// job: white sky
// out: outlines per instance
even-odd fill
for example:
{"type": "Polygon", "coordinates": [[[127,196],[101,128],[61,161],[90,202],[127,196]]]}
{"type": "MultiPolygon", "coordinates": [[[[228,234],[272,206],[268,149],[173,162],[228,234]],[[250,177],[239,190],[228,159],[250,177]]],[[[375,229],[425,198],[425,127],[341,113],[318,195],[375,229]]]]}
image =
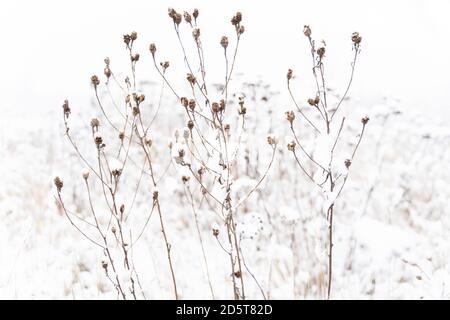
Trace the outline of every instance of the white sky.
{"type": "Polygon", "coordinates": [[[145,67],[150,58],[147,50],[149,42],[156,42],[161,59],[168,58],[176,66],[183,67],[171,21],[167,15],[167,7],[171,6],[181,11],[199,7],[203,41],[207,46],[207,63],[211,60],[210,74],[222,67],[219,41],[221,35],[233,36],[230,19],[236,10],[243,11],[245,30],[237,66],[250,80],[259,75],[282,90],[287,68],[293,68],[302,82],[302,75],[309,76],[310,60],[306,42],[301,32],[304,23],[312,26],[314,36],[327,40],[329,83],[343,89],[343,80],[347,79],[352,52],[348,36],[354,31],[359,31],[363,37],[363,49],[351,93],[367,103],[380,100],[385,96],[398,98],[412,108],[428,110],[441,114],[449,111],[450,37],[450,0],[420,1],[407,0],[387,1],[331,1],[318,0],[310,1],[137,1],[26,1],[22,0],[8,1],[2,0],[0,6],[0,35],[2,42],[0,53],[0,110],[2,117],[12,114],[18,115],[26,112],[35,116],[52,109],[59,111],[62,100],[68,97],[80,104],[88,102],[90,97],[89,77],[95,73],[102,75],[103,57],[110,56],[113,62],[125,55],[122,39],[123,34],[136,30],[140,36],[138,44],[145,69],[140,71],[143,78],[158,79],[153,69],[145,67]]]}

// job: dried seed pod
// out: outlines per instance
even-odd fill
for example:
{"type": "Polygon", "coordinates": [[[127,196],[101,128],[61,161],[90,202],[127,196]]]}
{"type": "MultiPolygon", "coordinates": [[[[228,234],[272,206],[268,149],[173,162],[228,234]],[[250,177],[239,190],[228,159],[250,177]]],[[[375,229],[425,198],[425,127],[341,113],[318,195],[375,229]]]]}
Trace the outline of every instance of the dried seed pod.
{"type": "Polygon", "coordinates": [[[123,140],[125,136],[125,132],[121,130],[119,133],[119,136],[118,134],[119,139],[123,141],[123,140]]]}
{"type": "Polygon", "coordinates": [[[94,87],[96,90],[97,86],[101,83],[100,82],[97,76],[96,75],[92,75],[94,76],[91,76],[91,83],[94,87]]]}
{"type": "Polygon", "coordinates": [[[137,53],[131,56],[131,60],[132,62],[136,62],[139,61],[140,55],[137,53]]]}
{"type": "Polygon", "coordinates": [[[355,46],[357,46],[361,43],[362,39],[362,38],[359,34],[359,32],[354,32],[352,35],[351,39],[355,46]]]}
{"type": "Polygon", "coordinates": [[[70,109],[68,100],[65,100],[62,107],[63,107],[63,111],[66,118],[68,118],[71,112],[71,109],[70,109]]]}
{"type": "Polygon", "coordinates": [[[352,163],[350,159],[346,159],[344,162],[346,168],[349,169],[349,167],[350,167],[352,163]]]}
{"type": "Polygon", "coordinates": [[[82,171],[82,175],[83,179],[87,180],[89,177],[90,172],[88,171],[90,170],[86,169],[82,171]]]}
{"type": "Polygon", "coordinates": [[[196,103],[194,99],[190,99],[188,104],[189,108],[193,111],[195,109],[196,103]]]}
{"type": "Polygon", "coordinates": [[[213,102],[211,106],[212,111],[215,113],[219,112],[219,108],[220,108],[218,103],[217,102],[213,102]]]}
{"type": "Polygon", "coordinates": [[[324,56],[326,49],[325,51],[325,47],[321,47],[317,49],[317,53],[320,59],[322,59],[324,56]]]}
{"type": "Polygon", "coordinates": [[[195,85],[196,81],[196,79],[193,74],[189,73],[188,73],[186,78],[191,85],[195,85]]]}
{"type": "Polygon", "coordinates": [[[227,37],[226,36],[222,36],[220,43],[223,48],[226,49],[227,49],[229,42],[227,37]]]}
{"type": "Polygon", "coordinates": [[[135,41],[137,38],[137,32],[133,31],[130,35],[130,39],[133,41],[135,41]]]}
{"type": "Polygon", "coordinates": [[[199,10],[196,8],[195,8],[192,15],[193,15],[194,19],[196,20],[198,18],[199,14],[199,10]]]}
{"type": "Polygon", "coordinates": [[[293,111],[287,111],[286,113],[285,111],[286,119],[292,124],[295,119],[295,115],[293,111]]]}
{"type": "Polygon", "coordinates": [[[194,128],[194,124],[192,120],[189,120],[187,124],[187,127],[190,129],[188,130],[192,130],[194,128]]]}
{"type": "Polygon", "coordinates": [[[90,122],[90,124],[92,128],[93,129],[99,130],[98,129],[100,125],[99,120],[96,118],[92,118],[90,122]]]}
{"type": "Polygon", "coordinates": [[[238,30],[238,34],[240,35],[244,33],[245,31],[245,27],[244,26],[240,26],[238,30]]]}
{"type": "Polygon", "coordinates": [[[292,69],[288,69],[287,75],[287,79],[288,81],[292,79],[293,75],[293,71],[292,69]]]}
{"type": "Polygon", "coordinates": [[[311,32],[312,33],[310,28],[309,25],[305,25],[303,31],[304,35],[309,38],[311,36],[311,32]]]}
{"type": "Polygon", "coordinates": [[[181,103],[183,107],[187,108],[189,104],[189,100],[185,97],[181,97],[181,103]]]}
{"type": "Polygon", "coordinates": [[[200,29],[198,28],[194,28],[192,32],[193,37],[197,42],[200,36],[200,29]]]}
{"type": "Polygon", "coordinates": [[[370,118],[366,116],[362,118],[361,121],[363,124],[364,125],[366,125],[368,123],[369,119],[370,118]]]}
{"type": "Polygon", "coordinates": [[[293,141],[292,141],[288,143],[287,146],[288,150],[293,152],[294,150],[295,152],[296,143],[293,141]]]}
{"type": "Polygon", "coordinates": [[[123,34],[123,40],[126,45],[129,46],[129,45],[131,41],[131,36],[129,34],[125,34],[124,36],[123,34]]]}
{"type": "Polygon", "coordinates": [[[101,147],[103,145],[103,141],[102,137],[99,132],[96,132],[94,136],[94,141],[97,146],[97,147],[101,147]]]}
{"type": "Polygon", "coordinates": [[[185,11],[183,15],[184,16],[184,20],[188,23],[191,24],[192,20],[192,19],[191,15],[187,12],[185,11]]]}
{"type": "Polygon", "coordinates": [[[156,45],[153,43],[151,43],[149,47],[149,49],[153,57],[154,57],[156,50],[156,45]]]}
{"type": "Polygon", "coordinates": [[[54,183],[57,189],[57,192],[60,193],[63,187],[63,182],[57,175],[54,179],[54,183]]]}

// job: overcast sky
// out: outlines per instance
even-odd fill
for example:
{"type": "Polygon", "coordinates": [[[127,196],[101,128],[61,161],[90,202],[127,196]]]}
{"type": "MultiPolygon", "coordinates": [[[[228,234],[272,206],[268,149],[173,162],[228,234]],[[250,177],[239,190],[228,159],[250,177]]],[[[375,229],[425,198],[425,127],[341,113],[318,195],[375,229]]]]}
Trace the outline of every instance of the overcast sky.
{"type": "Polygon", "coordinates": [[[425,108],[441,113],[449,108],[450,36],[450,0],[421,1],[352,1],[315,0],[311,1],[138,1],[26,1],[20,0],[8,1],[2,0],[0,6],[0,33],[2,41],[0,56],[0,110],[2,117],[27,111],[34,115],[59,107],[65,96],[82,104],[90,100],[89,76],[94,73],[102,74],[103,57],[109,56],[114,61],[124,57],[123,34],[135,30],[139,33],[138,49],[143,57],[143,70],[139,71],[142,78],[157,79],[155,72],[144,63],[149,62],[148,43],[157,42],[158,54],[183,68],[171,20],[167,17],[167,7],[172,6],[180,11],[200,8],[199,21],[211,76],[222,68],[219,41],[221,35],[228,35],[232,40],[233,30],[229,21],[236,10],[242,10],[246,32],[243,37],[237,69],[244,72],[249,79],[255,79],[258,75],[282,90],[287,68],[293,68],[301,82],[303,74],[308,75],[310,60],[306,42],[301,32],[304,23],[312,26],[314,36],[327,41],[329,83],[339,89],[343,89],[343,82],[348,76],[352,52],[349,37],[353,31],[359,31],[363,38],[362,52],[352,93],[368,103],[385,97],[397,98],[412,108],[425,108]]]}

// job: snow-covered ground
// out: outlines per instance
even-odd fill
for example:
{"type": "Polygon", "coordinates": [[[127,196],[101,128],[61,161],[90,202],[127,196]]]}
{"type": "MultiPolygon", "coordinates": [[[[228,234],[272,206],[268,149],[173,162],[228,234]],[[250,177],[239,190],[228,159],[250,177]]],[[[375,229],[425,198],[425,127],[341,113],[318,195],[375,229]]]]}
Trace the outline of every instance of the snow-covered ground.
{"type": "MultiPolygon", "coordinates": [[[[368,114],[370,121],[351,168],[347,184],[335,206],[334,225],[334,250],[332,298],[381,299],[448,299],[450,295],[449,237],[450,219],[447,202],[450,197],[450,140],[448,79],[450,46],[443,40],[449,37],[450,27],[445,15],[449,8],[448,1],[379,1],[363,6],[357,1],[330,1],[298,2],[248,1],[241,3],[194,1],[128,1],[121,3],[102,2],[79,4],[54,1],[13,1],[0,4],[0,32],[10,48],[0,53],[2,99],[0,106],[0,298],[100,299],[117,297],[102,268],[103,253],[72,227],[57,203],[53,178],[57,175],[64,179],[63,197],[68,210],[88,219],[90,210],[81,172],[84,168],[65,137],[61,105],[67,97],[73,110],[70,117],[71,130],[84,154],[95,156],[88,122],[95,115],[101,120],[105,139],[115,139],[98,110],[89,78],[93,74],[103,75],[103,58],[108,55],[122,78],[130,71],[121,35],[135,30],[139,33],[136,48],[141,55],[137,70],[138,82],[146,96],[145,106],[151,115],[157,108],[161,82],[152,66],[148,45],[156,42],[158,58],[170,60],[169,75],[174,78],[178,72],[183,80],[186,70],[173,27],[167,15],[167,5],[182,10],[198,7],[210,83],[223,81],[223,52],[218,40],[225,34],[234,39],[229,19],[238,10],[243,11],[245,28],[236,66],[238,73],[232,82],[233,92],[245,93],[248,107],[247,132],[242,137],[241,158],[233,185],[233,200],[241,197],[256,184],[271,158],[266,136],[273,131],[281,139],[267,177],[236,215],[243,253],[248,269],[243,273],[247,297],[263,298],[252,274],[270,298],[326,298],[327,228],[323,196],[303,175],[285,146],[284,137],[290,133],[283,112],[294,108],[285,85],[287,68],[293,68],[296,76],[292,84],[299,101],[306,101],[313,89],[308,44],[301,32],[304,24],[310,24],[315,35],[326,38],[328,85],[340,94],[348,78],[352,53],[349,35],[357,29],[364,38],[349,101],[345,102],[346,121],[342,159],[354,145],[359,132],[360,118],[368,114]]],[[[168,142],[175,142],[174,131],[185,127],[185,115],[166,87],[162,105],[151,131],[156,173],[162,178],[158,187],[180,296],[193,299],[212,298],[194,216],[186,191],[200,192],[193,177],[184,185],[180,177],[190,174],[171,161],[168,142]]],[[[172,286],[158,216],[153,212],[146,228],[153,190],[147,176],[134,201],[134,192],[142,170],[134,162],[125,167],[126,179],[120,190],[120,199],[128,210],[133,202],[133,214],[128,226],[135,238],[143,230],[142,236],[133,248],[133,262],[146,298],[173,298],[172,286]]],[[[198,222],[215,298],[232,298],[229,258],[212,234],[212,227],[217,224],[221,230],[219,238],[225,242],[223,226],[209,205],[196,201],[198,222]]],[[[101,189],[93,187],[94,202],[99,212],[106,210],[101,189]]],[[[103,86],[99,90],[109,113],[115,111],[103,86]]],[[[299,130],[311,147],[315,147],[304,124],[298,123],[299,130]]],[[[123,99],[119,89],[112,86],[114,98],[123,99]]],[[[132,149],[133,159],[141,165],[138,150],[132,149]]],[[[238,96],[230,96],[235,109],[238,96]]]]}

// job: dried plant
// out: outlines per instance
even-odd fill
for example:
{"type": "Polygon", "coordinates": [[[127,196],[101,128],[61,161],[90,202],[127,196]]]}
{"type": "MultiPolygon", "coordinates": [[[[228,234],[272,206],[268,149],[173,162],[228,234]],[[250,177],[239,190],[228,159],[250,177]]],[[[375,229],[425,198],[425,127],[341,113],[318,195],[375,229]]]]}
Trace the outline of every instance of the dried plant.
{"type": "Polygon", "coordinates": [[[336,148],[345,123],[345,117],[338,123],[333,121],[346,97],[352,84],[356,62],[360,52],[361,38],[358,32],[354,32],[351,37],[352,47],[354,55],[351,65],[351,74],[344,93],[335,106],[331,106],[327,97],[327,91],[325,71],[326,45],[324,40],[318,46],[311,36],[313,30],[306,24],[302,30],[310,45],[312,61],[312,72],[316,87],[316,91],[313,96],[306,101],[309,107],[303,108],[297,103],[291,88],[291,81],[293,77],[293,70],[289,69],[287,73],[287,89],[301,119],[305,120],[312,129],[316,140],[319,140],[319,146],[322,150],[321,155],[316,157],[312,152],[306,149],[306,141],[297,134],[294,124],[296,117],[294,111],[287,111],[285,115],[290,127],[293,138],[289,138],[287,142],[287,148],[292,154],[303,174],[325,194],[325,210],[328,223],[328,268],[327,297],[330,298],[332,281],[333,251],[333,219],[335,203],[339,197],[347,181],[352,163],[363,136],[369,117],[361,118],[362,127],[357,142],[349,156],[343,163],[345,170],[341,170],[342,164],[335,161],[336,148]],[[305,111],[306,108],[313,108],[316,112],[318,121],[311,119],[305,111]],[[310,171],[307,167],[312,167],[310,171]]]}

